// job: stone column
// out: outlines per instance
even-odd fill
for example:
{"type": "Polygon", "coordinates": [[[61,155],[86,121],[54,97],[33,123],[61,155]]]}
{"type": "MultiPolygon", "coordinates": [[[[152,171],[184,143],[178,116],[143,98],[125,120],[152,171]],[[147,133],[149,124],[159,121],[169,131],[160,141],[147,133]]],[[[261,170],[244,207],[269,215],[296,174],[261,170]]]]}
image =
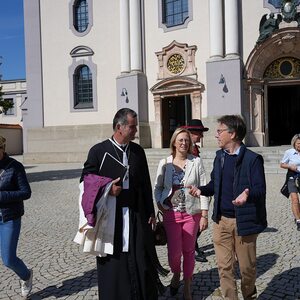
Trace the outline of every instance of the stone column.
{"type": "Polygon", "coordinates": [[[199,91],[194,91],[191,95],[192,113],[192,119],[201,119],[201,92],[199,91]]]}
{"type": "Polygon", "coordinates": [[[239,41],[238,36],[239,38],[238,31],[238,4],[237,0],[225,0],[225,50],[226,56],[239,56],[239,41]]]}
{"type": "Polygon", "coordinates": [[[264,127],[265,123],[264,117],[265,111],[265,107],[263,97],[263,83],[251,83],[248,94],[250,113],[250,118],[248,127],[249,137],[249,143],[253,146],[266,146],[266,137],[268,134],[268,129],[264,127]]]}
{"type": "Polygon", "coordinates": [[[141,36],[141,13],[140,0],[129,0],[130,2],[130,54],[131,70],[134,71],[142,71],[142,46],[141,41],[142,43],[141,36]]]}
{"type": "Polygon", "coordinates": [[[162,109],[161,100],[162,102],[161,97],[160,95],[154,95],[154,110],[155,116],[154,133],[152,139],[152,146],[155,148],[161,148],[162,146],[162,136],[161,117],[161,111],[162,109]]]}
{"type": "Polygon", "coordinates": [[[210,41],[210,57],[212,58],[216,57],[217,58],[222,58],[224,54],[223,37],[223,19],[222,0],[210,0],[209,3],[209,11],[210,41]]]}
{"type": "Polygon", "coordinates": [[[129,17],[129,0],[120,0],[120,44],[121,66],[121,73],[129,73],[130,71],[130,38],[129,17]]]}

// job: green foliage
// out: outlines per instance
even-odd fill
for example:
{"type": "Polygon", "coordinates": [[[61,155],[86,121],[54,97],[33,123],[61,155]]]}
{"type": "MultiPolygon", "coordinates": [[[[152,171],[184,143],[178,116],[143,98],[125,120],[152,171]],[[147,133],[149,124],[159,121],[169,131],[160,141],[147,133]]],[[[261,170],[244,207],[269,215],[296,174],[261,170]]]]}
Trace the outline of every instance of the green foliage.
{"type": "MultiPolygon", "coordinates": [[[[8,110],[14,107],[14,103],[11,101],[7,99],[3,99],[2,85],[1,87],[0,85],[0,107],[2,107],[4,114],[6,114],[8,110]]],[[[1,110],[0,112],[1,114],[1,110]]]]}

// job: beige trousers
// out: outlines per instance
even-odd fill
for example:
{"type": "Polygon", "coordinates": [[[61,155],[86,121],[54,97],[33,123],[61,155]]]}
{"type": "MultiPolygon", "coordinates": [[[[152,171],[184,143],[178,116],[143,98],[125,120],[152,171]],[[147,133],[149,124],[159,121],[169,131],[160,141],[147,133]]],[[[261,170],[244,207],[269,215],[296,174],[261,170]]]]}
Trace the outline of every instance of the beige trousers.
{"type": "Polygon", "coordinates": [[[241,277],[241,288],[244,300],[249,300],[256,299],[256,289],[255,285],[256,277],[256,246],[257,234],[242,237],[237,235],[236,220],[235,218],[230,218],[222,217],[218,224],[214,222],[213,229],[213,239],[220,280],[221,289],[224,297],[229,300],[239,300],[238,296],[235,275],[235,269],[237,262],[239,266],[241,277]]]}

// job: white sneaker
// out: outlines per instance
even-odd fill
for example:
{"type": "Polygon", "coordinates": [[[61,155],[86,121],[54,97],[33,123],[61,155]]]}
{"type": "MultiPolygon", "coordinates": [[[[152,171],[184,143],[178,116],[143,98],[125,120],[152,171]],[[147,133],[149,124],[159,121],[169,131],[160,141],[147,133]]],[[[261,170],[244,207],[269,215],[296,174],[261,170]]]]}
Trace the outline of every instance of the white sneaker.
{"type": "Polygon", "coordinates": [[[21,280],[21,293],[22,297],[27,297],[31,291],[32,289],[33,272],[34,271],[30,269],[30,275],[29,279],[25,281],[21,280]]]}

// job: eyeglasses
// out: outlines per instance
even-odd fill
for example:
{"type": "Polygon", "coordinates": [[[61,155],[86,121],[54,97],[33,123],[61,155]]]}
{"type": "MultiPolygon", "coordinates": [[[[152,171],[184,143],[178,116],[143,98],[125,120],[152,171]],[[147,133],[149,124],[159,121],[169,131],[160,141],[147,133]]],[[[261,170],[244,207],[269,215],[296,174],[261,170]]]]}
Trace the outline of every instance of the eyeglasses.
{"type": "Polygon", "coordinates": [[[222,132],[230,130],[227,128],[224,129],[217,129],[216,131],[217,135],[220,135],[222,132]]]}

